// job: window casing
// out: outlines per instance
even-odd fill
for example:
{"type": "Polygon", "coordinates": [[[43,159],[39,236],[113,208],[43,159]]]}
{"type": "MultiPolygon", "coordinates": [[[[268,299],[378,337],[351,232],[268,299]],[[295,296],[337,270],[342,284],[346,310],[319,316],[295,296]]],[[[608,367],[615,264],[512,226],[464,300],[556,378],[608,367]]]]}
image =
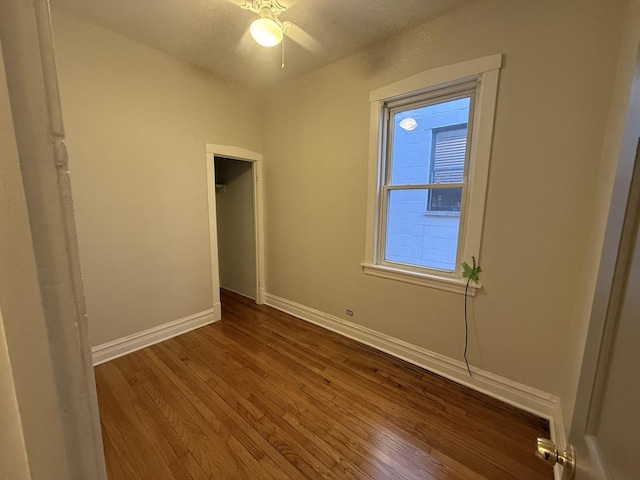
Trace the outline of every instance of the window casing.
{"type": "MultiPolygon", "coordinates": [[[[494,55],[421,73],[372,92],[370,96],[371,106],[370,155],[366,257],[362,265],[365,273],[454,292],[463,293],[466,280],[461,277],[461,263],[479,255],[499,69],[501,65],[501,55],[494,55]],[[453,232],[448,239],[440,238],[431,242],[426,233],[422,234],[422,247],[420,247],[420,221],[418,213],[425,218],[421,232],[434,231],[440,234],[449,230],[453,232]],[[436,221],[449,222],[447,228],[437,226],[436,221]],[[446,248],[438,254],[437,247],[444,244],[446,248]],[[410,126],[402,132],[401,123],[410,126]],[[456,115],[450,111],[454,106],[458,109],[456,115]],[[409,217],[414,218],[412,227],[409,217]]],[[[471,284],[470,292],[472,296],[480,285],[471,284]]]]}

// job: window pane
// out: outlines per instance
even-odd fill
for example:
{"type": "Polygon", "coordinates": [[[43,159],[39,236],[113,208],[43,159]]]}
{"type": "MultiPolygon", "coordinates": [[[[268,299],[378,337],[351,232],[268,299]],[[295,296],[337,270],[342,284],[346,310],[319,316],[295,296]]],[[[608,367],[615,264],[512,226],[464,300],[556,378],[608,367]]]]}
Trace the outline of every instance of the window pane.
{"type": "Polygon", "coordinates": [[[461,183],[463,174],[466,145],[466,128],[469,120],[470,96],[397,112],[391,115],[394,126],[389,162],[391,170],[391,185],[442,183],[461,183]]]}
{"type": "Polygon", "coordinates": [[[385,249],[384,257],[386,261],[450,271],[455,270],[457,261],[456,257],[460,219],[459,215],[430,215],[427,208],[428,200],[443,191],[456,190],[458,198],[461,194],[461,188],[455,189],[433,189],[393,190],[389,191],[387,214],[385,249]]]}
{"type": "Polygon", "coordinates": [[[461,203],[461,188],[447,188],[443,189],[434,189],[429,192],[427,207],[427,212],[459,212],[461,203]]]}

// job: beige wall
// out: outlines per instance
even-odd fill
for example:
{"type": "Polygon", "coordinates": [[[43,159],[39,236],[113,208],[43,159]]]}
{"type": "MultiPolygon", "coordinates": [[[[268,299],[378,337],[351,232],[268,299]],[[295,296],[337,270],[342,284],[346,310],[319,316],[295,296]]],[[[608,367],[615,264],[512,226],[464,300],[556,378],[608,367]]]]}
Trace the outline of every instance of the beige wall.
{"type": "Polygon", "coordinates": [[[2,432],[0,439],[0,478],[15,480],[27,480],[31,478],[27,461],[21,422],[17,404],[11,366],[9,359],[2,318],[0,311],[0,425],[2,425],[2,432]]]}
{"type": "Polygon", "coordinates": [[[220,286],[254,299],[256,298],[256,255],[255,244],[253,182],[252,163],[248,162],[215,157],[216,184],[225,185],[220,189],[216,189],[216,201],[220,286]]]}
{"type": "MultiPolygon", "coordinates": [[[[31,479],[27,460],[21,422],[18,409],[12,369],[9,357],[2,313],[0,308],[0,423],[2,431],[0,438],[0,478],[22,480],[31,479]]],[[[4,68],[2,51],[0,48],[0,176],[3,180],[4,185],[11,181],[10,163],[17,164],[17,152],[15,141],[4,68]]],[[[3,193],[0,197],[0,207],[4,211],[10,200],[10,195],[5,186],[3,193]]],[[[6,249],[8,243],[5,239],[6,232],[0,231],[0,248],[6,249]]],[[[5,226],[5,218],[0,216],[0,225],[5,226]]]]}
{"type": "Polygon", "coordinates": [[[569,411],[564,411],[566,425],[571,425],[573,435],[581,435],[586,424],[591,404],[590,398],[593,378],[602,344],[602,330],[608,306],[611,283],[625,210],[627,192],[630,184],[637,139],[640,132],[640,122],[633,120],[640,112],[636,111],[628,117],[632,81],[637,81],[638,74],[637,67],[640,42],[640,0],[630,0],[621,49],[614,53],[617,59],[616,78],[598,175],[598,182],[594,192],[595,204],[592,213],[593,222],[584,264],[585,271],[595,273],[591,275],[584,275],[581,280],[583,292],[582,299],[578,303],[571,328],[573,344],[568,344],[566,360],[568,367],[573,371],[580,372],[580,390],[577,377],[566,377],[562,397],[565,404],[576,407],[573,423],[569,411]],[[623,134],[631,139],[623,141],[623,134]],[[614,190],[614,180],[618,185],[614,190]],[[631,129],[625,134],[625,128],[631,129]],[[605,239],[605,227],[608,233],[605,239]],[[576,395],[582,396],[576,401],[576,395]]]}
{"type": "Polygon", "coordinates": [[[209,252],[205,143],[228,144],[255,150],[260,150],[258,112],[255,94],[223,84],[207,73],[133,41],[54,9],[52,14],[55,46],[73,184],[79,242],[92,344],[97,345],[212,308],[212,294],[209,252]]]}
{"type": "Polygon", "coordinates": [[[594,274],[582,269],[591,225],[595,187],[609,108],[626,2],[570,1],[507,2],[496,0],[469,5],[353,56],[272,89],[265,97],[263,121],[263,152],[265,160],[267,247],[267,292],[352,321],[452,358],[461,359],[464,335],[463,296],[364,275],[360,267],[364,254],[368,144],[369,91],[423,70],[500,52],[506,54],[499,90],[481,257],[483,291],[473,300],[469,359],[474,366],[560,396],[565,376],[577,377],[578,372],[564,368],[565,347],[577,348],[563,328],[571,326],[577,302],[582,298],[579,276],[594,274]],[[354,318],[344,317],[347,307],[355,312],[354,318]]]}

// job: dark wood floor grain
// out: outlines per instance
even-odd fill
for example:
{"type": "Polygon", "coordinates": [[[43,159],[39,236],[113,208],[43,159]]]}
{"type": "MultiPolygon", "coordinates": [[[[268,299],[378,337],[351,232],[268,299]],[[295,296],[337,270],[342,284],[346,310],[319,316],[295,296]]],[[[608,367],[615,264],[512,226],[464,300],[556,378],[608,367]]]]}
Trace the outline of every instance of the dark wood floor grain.
{"type": "Polygon", "coordinates": [[[533,457],[536,436],[548,436],[548,422],[346,338],[228,292],[223,292],[223,320],[96,367],[96,377],[107,467],[110,480],[293,479],[433,480],[438,479],[552,479],[551,470],[533,457]]]}

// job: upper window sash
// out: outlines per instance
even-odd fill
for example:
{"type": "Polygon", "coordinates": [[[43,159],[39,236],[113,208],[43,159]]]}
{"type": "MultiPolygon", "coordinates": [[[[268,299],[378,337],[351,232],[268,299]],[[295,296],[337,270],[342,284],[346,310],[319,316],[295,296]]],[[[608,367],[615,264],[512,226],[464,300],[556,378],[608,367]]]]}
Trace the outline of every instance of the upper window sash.
{"type": "Polygon", "coordinates": [[[467,134],[463,176],[463,183],[467,183],[467,169],[471,147],[476,95],[479,84],[478,78],[474,78],[470,82],[468,78],[465,82],[456,84],[446,88],[432,88],[424,93],[410,96],[406,95],[399,99],[383,101],[381,102],[382,128],[379,135],[380,149],[380,168],[384,173],[381,177],[380,187],[392,184],[392,157],[393,141],[395,130],[395,126],[392,120],[396,114],[411,109],[416,109],[457,99],[470,98],[469,115],[467,127],[467,134]]]}

